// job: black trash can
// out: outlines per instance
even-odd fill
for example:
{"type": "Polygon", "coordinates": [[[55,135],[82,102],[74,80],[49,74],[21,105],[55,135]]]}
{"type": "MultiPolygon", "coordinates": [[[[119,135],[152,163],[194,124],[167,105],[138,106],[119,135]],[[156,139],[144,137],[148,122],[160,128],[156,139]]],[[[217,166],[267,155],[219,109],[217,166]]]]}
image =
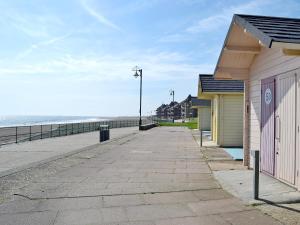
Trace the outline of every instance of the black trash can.
{"type": "Polygon", "coordinates": [[[109,125],[102,125],[100,126],[100,130],[99,134],[100,142],[102,142],[106,141],[110,139],[110,134],[109,125]]]}
{"type": "Polygon", "coordinates": [[[108,124],[107,126],[107,130],[105,132],[105,140],[109,140],[110,138],[110,130],[108,124]]]}

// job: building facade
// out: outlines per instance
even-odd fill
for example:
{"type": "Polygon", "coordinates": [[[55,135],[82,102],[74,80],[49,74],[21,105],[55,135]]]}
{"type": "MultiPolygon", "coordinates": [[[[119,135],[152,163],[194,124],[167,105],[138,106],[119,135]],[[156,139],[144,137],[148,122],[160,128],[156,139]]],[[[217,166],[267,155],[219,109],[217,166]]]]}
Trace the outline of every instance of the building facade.
{"type": "Polygon", "coordinates": [[[244,164],[251,167],[251,150],[260,150],[260,168],[262,172],[282,181],[300,190],[300,134],[299,130],[300,120],[300,35],[300,19],[244,15],[234,15],[232,22],[230,27],[215,70],[214,77],[217,79],[225,79],[242,80],[245,82],[244,121],[244,164]]]}
{"type": "Polygon", "coordinates": [[[212,111],[211,106],[211,101],[209,100],[199,99],[195,97],[191,99],[192,107],[192,108],[197,110],[198,124],[198,129],[200,130],[207,131],[211,131],[211,115],[212,111]]]}
{"type": "Polygon", "coordinates": [[[198,97],[200,99],[206,99],[211,100],[211,123],[212,139],[217,145],[225,147],[239,147],[243,146],[243,98],[244,85],[242,81],[231,81],[215,80],[213,75],[203,74],[199,74],[198,97]]]}

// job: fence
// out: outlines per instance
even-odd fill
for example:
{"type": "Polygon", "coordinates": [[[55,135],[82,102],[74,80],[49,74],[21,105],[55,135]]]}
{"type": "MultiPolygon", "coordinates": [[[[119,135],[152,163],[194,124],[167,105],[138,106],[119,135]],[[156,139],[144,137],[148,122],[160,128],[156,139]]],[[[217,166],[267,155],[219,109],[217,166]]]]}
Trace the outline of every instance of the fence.
{"type": "MultiPolygon", "coordinates": [[[[99,130],[101,125],[108,125],[111,129],[115,128],[132,127],[139,125],[139,120],[136,119],[132,120],[117,120],[105,121],[89,122],[75,123],[53,124],[36,125],[28,126],[2,127],[0,129],[0,146],[10,144],[36,140],[41,139],[56,137],[71,135],[80,133],[91,132],[99,130]]],[[[150,121],[147,119],[143,119],[141,124],[145,124],[150,121]]]]}

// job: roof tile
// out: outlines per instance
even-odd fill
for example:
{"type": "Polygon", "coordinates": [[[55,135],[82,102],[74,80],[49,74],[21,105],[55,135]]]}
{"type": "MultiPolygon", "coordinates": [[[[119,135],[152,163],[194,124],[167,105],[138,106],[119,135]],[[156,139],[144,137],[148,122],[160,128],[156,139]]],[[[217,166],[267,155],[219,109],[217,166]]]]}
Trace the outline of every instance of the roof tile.
{"type": "Polygon", "coordinates": [[[244,83],[243,81],[235,80],[215,80],[213,76],[213,75],[204,74],[200,74],[199,77],[199,82],[201,83],[202,91],[203,92],[238,92],[236,93],[243,92],[244,90],[244,83]]]}
{"type": "Polygon", "coordinates": [[[300,19],[296,18],[289,18],[273,17],[265,16],[245,15],[238,14],[234,16],[244,20],[243,23],[245,28],[250,27],[256,29],[261,32],[268,36],[271,40],[272,41],[291,43],[300,43],[300,19]]]}

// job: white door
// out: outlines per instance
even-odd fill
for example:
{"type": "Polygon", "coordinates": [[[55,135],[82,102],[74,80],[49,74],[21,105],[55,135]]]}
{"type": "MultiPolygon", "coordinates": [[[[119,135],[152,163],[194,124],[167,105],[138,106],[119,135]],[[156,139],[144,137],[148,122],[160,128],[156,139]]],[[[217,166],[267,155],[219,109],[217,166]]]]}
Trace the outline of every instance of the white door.
{"type": "Polygon", "coordinates": [[[200,107],[200,113],[199,118],[200,116],[201,126],[202,130],[206,131],[210,131],[211,129],[211,108],[209,107],[200,107]]]}
{"type": "Polygon", "coordinates": [[[222,144],[224,146],[234,146],[238,147],[243,146],[243,112],[244,98],[242,95],[228,96],[224,95],[223,100],[223,118],[221,121],[221,126],[223,127],[222,134],[223,139],[222,144]]]}
{"type": "Polygon", "coordinates": [[[299,68],[296,72],[296,79],[297,85],[296,83],[297,93],[297,104],[296,113],[297,117],[296,134],[297,132],[296,139],[297,144],[296,147],[296,179],[295,177],[296,182],[296,186],[300,191],[300,70],[299,68]]]}
{"type": "Polygon", "coordinates": [[[277,76],[276,89],[276,101],[277,105],[275,125],[276,129],[275,135],[276,153],[276,177],[290,184],[295,185],[296,165],[296,127],[297,129],[296,120],[296,111],[297,95],[296,76],[295,72],[289,72],[283,75],[277,76]]]}
{"type": "Polygon", "coordinates": [[[274,177],[275,167],[275,99],[276,101],[275,92],[275,77],[271,77],[265,79],[261,81],[261,139],[260,158],[261,162],[260,167],[261,171],[270,175],[274,177]]]}

